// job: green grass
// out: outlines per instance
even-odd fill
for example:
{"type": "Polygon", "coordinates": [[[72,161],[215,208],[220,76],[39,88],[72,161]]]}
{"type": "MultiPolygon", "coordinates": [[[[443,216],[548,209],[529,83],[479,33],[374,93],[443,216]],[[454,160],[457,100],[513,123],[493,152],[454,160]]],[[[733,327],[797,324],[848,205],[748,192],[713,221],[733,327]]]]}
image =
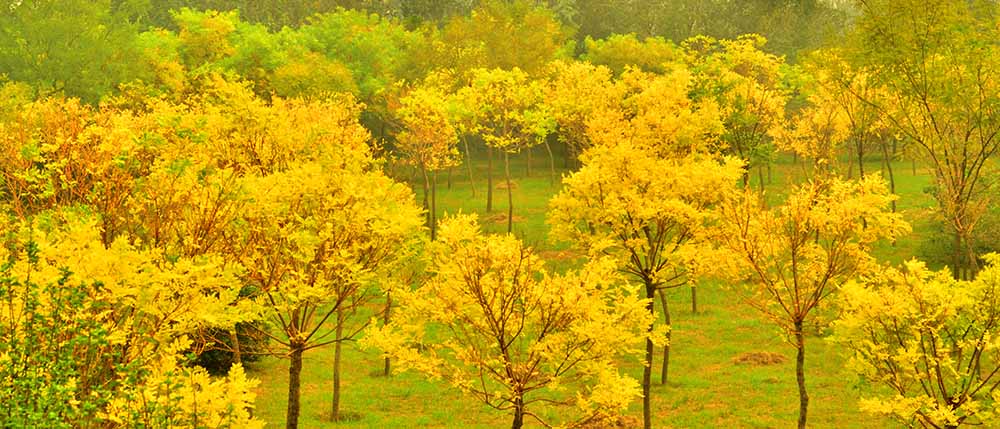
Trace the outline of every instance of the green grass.
{"type": "MultiPolygon", "coordinates": [[[[792,428],[797,416],[797,391],[794,374],[794,348],[783,340],[776,327],[740,301],[738,294],[726,285],[706,284],[699,288],[699,314],[691,314],[689,289],[673,290],[669,294],[674,324],[670,383],[653,387],[654,428],[792,428]],[[738,365],[733,360],[745,352],[775,352],[787,358],[782,364],[764,366],[738,365]]],[[[345,346],[342,410],[358,414],[359,419],[332,424],[325,419],[332,395],[332,347],[306,352],[303,375],[301,428],[492,428],[509,426],[509,415],[486,407],[440,382],[425,380],[416,374],[406,373],[381,378],[382,362],[377,352],[360,350],[351,342],[345,346]]],[[[900,427],[892,422],[860,413],[857,400],[872,391],[844,370],[845,356],[819,334],[807,341],[807,382],[810,395],[809,426],[817,428],[883,428],[900,427]]],[[[560,187],[550,185],[544,156],[536,156],[533,177],[524,178],[524,166],[519,162],[511,166],[517,186],[514,192],[515,220],[514,233],[533,246],[556,268],[568,268],[580,262],[565,251],[567,245],[548,242],[544,218],[548,200],[560,187]]],[[[932,226],[926,219],[934,202],[923,190],[931,181],[926,172],[913,175],[907,162],[897,164],[896,173],[899,211],[914,225],[914,233],[894,244],[881,244],[875,253],[880,259],[894,264],[915,256],[932,226]]],[[[492,217],[506,212],[506,190],[494,190],[494,213],[485,214],[485,163],[476,164],[478,192],[473,198],[465,167],[454,169],[452,188],[447,189],[446,174],[439,174],[438,210],[443,213],[479,213],[485,231],[505,232],[506,223],[492,217]]],[[[268,427],[284,427],[287,390],[287,360],[267,357],[252,368],[251,375],[260,379],[256,415],[268,422],[268,427]]],[[[801,170],[789,162],[777,163],[767,190],[771,202],[779,202],[791,182],[803,180],[801,170]]],[[[633,360],[625,365],[625,370],[638,380],[642,367],[633,360]]],[[[629,414],[641,420],[641,403],[634,403],[629,414]]],[[[654,382],[658,382],[660,356],[657,352],[654,382]]],[[[503,180],[498,163],[495,184],[503,180]]],[[[872,163],[867,170],[879,171],[879,163],[872,163]]],[[[530,421],[527,427],[542,427],[530,421]]]]}

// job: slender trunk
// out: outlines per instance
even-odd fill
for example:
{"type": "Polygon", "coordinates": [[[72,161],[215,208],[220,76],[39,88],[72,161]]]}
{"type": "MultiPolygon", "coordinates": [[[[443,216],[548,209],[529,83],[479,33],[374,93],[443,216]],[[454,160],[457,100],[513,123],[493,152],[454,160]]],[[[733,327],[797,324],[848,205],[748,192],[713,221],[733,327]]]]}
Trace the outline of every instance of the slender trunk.
{"type": "Polygon", "coordinates": [[[807,414],[809,398],[806,389],[804,368],[805,354],[805,342],[803,330],[803,321],[796,321],[794,325],[797,350],[796,361],[796,377],[798,386],[800,402],[799,406],[798,429],[805,429],[806,425],[807,414]]]}
{"type": "Polygon", "coordinates": [[[512,425],[512,429],[521,429],[523,425],[524,419],[524,407],[523,398],[519,397],[514,400],[514,419],[512,425]]]}
{"type": "Polygon", "coordinates": [[[233,353],[233,360],[235,364],[242,364],[241,348],[237,330],[236,326],[234,329],[230,331],[233,353]]]}
{"type": "Polygon", "coordinates": [[[533,148],[529,147],[525,149],[526,155],[526,165],[525,176],[526,178],[531,176],[532,156],[532,149],[533,148]]]}
{"type": "Polygon", "coordinates": [[[451,191],[452,185],[452,177],[453,167],[449,165],[447,172],[447,189],[451,191]]]}
{"type": "Polygon", "coordinates": [[[507,232],[508,234],[512,232],[513,213],[512,194],[512,189],[510,176],[509,159],[509,153],[505,151],[504,154],[505,174],[508,198],[508,219],[507,232]]]}
{"type": "Polygon", "coordinates": [[[918,174],[916,162],[914,157],[911,160],[911,165],[912,175],[915,176],[918,174]]]}
{"type": "Polygon", "coordinates": [[[432,238],[434,234],[430,208],[430,181],[428,173],[424,165],[421,163],[420,169],[423,179],[423,207],[425,211],[425,223],[431,230],[432,238]]]}
{"type": "Polygon", "coordinates": [[[860,139],[857,144],[857,157],[859,172],[859,178],[863,179],[865,175],[864,168],[864,160],[863,162],[864,152],[863,143],[860,139]]]}
{"type": "Polygon", "coordinates": [[[962,236],[960,232],[956,230],[954,236],[954,250],[952,255],[954,267],[954,275],[955,279],[959,280],[963,279],[963,265],[961,260],[963,251],[962,244],[962,236]]]}
{"type": "Polygon", "coordinates": [[[341,393],[341,367],[342,351],[343,319],[343,310],[338,308],[335,332],[334,355],[333,382],[333,395],[331,407],[331,421],[340,421],[341,417],[340,411],[341,393]]]}
{"type": "Polygon", "coordinates": [[[464,145],[466,154],[466,162],[469,174],[469,180],[472,191],[472,197],[475,198],[476,196],[476,188],[475,181],[473,173],[473,169],[471,153],[470,148],[467,137],[463,135],[462,137],[462,141],[464,145]]]}
{"type": "MultiPolygon", "coordinates": [[[[895,148],[892,154],[889,153],[889,147],[884,142],[881,144],[882,148],[885,168],[888,176],[891,194],[895,194],[895,186],[894,173],[892,165],[892,160],[894,156],[895,148]]],[[[896,214],[897,208],[895,199],[891,201],[891,212],[896,214]]],[[[895,140],[893,143],[893,147],[895,147],[895,140]]]]}
{"type": "Polygon", "coordinates": [[[765,183],[763,173],[763,166],[759,165],[757,169],[759,186],[758,186],[760,195],[763,195],[765,190],[765,183]]]}
{"type": "Polygon", "coordinates": [[[289,374],[288,395],[286,417],[286,429],[298,429],[298,422],[300,411],[300,389],[303,349],[302,345],[293,345],[291,349],[289,369],[289,374]]]}
{"type": "Polygon", "coordinates": [[[555,165],[554,156],[548,140],[547,139],[544,143],[545,148],[549,157],[550,171],[550,186],[554,186],[556,181],[555,165]]]}
{"type": "Polygon", "coordinates": [[[690,288],[691,288],[691,310],[693,314],[697,314],[698,312],[697,286],[692,284],[690,288]]]}
{"type": "MultiPolygon", "coordinates": [[[[392,299],[391,292],[386,292],[386,304],[383,317],[383,322],[384,326],[388,326],[391,321],[392,299]]],[[[384,362],[383,375],[388,378],[391,374],[391,360],[388,356],[384,358],[384,362]]]]}
{"type": "MultiPolygon", "coordinates": [[[[647,337],[645,355],[642,384],[643,400],[643,429],[651,429],[651,378],[652,376],[651,369],[653,358],[653,344],[651,338],[647,337]]],[[[651,315],[655,315],[653,300],[655,297],[656,288],[647,281],[646,287],[647,309],[651,315]]],[[[653,328],[651,323],[647,328],[647,334],[651,335],[653,328]]]]}
{"type": "Polygon", "coordinates": [[[436,219],[437,212],[436,209],[436,183],[437,173],[436,170],[433,174],[431,186],[431,204],[430,208],[431,234],[431,239],[433,242],[436,238],[437,217],[436,219]]]}
{"type": "MultiPolygon", "coordinates": [[[[849,169],[847,174],[847,178],[848,180],[853,179],[854,167],[854,163],[850,162],[849,163],[849,169]]],[[[832,168],[832,164],[830,164],[831,166],[832,168]]]]}
{"type": "Polygon", "coordinates": [[[750,185],[749,180],[749,173],[751,168],[749,160],[744,158],[745,166],[742,173],[742,184],[744,189],[748,189],[750,185]]]}
{"type": "Polygon", "coordinates": [[[663,351],[663,359],[661,368],[660,381],[660,385],[666,385],[668,381],[670,356],[670,342],[672,333],[670,329],[671,325],[671,318],[667,299],[664,292],[661,290],[658,294],[660,299],[664,314],[665,323],[668,329],[666,334],[667,336],[667,342],[664,346],[663,351]]]}
{"type": "Polygon", "coordinates": [[[493,206],[493,179],[492,175],[493,167],[493,147],[487,147],[488,162],[487,175],[487,199],[486,212],[488,213],[492,212],[493,206]]]}
{"type": "Polygon", "coordinates": [[[773,184],[772,165],[774,163],[771,162],[767,163],[767,182],[768,186],[773,184]]]}

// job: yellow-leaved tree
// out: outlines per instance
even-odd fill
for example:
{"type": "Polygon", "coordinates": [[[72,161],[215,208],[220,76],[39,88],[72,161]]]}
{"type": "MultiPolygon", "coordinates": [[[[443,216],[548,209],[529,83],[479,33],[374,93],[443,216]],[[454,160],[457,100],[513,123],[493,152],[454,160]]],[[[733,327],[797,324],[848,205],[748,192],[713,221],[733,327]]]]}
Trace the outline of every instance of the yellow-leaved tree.
{"type": "Polygon", "coordinates": [[[503,152],[507,195],[508,199],[507,228],[508,232],[512,232],[513,218],[513,192],[510,171],[509,155],[538,144],[550,134],[555,125],[542,103],[543,89],[541,83],[529,79],[527,74],[516,68],[511,70],[491,69],[474,69],[471,85],[460,90],[461,98],[466,105],[476,110],[474,114],[480,124],[478,130],[487,145],[492,148],[503,152]]]}
{"type": "Polygon", "coordinates": [[[551,114],[558,128],[558,137],[567,147],[567,156],[577,157],[592,144],[587,132],[588,124],[597,112],[613,110],[621,104],[624,95],[620,85],[615,85],[610,68],[577,61],[560,61],[550,63],[544,102],[551,114]]]}
{"type": "Polygon", "coordinates": [[[957,428],[963,426],[994,426],[1000,419],[1000,393],[996,389],[1000,376],[1000,340],[1000,255],[986,256],[987,264],[973,281],[956,281],[948,270],[933,272],[917,260],[906,263],[902,270],[887,269],[858,282],[849,283],[842,288],[843,311],[834,324],[834,341],[851,351],[849,367],[864,379],[889,389],[862,400],[860,404],[863,411],[892,417],[904,424],[933,428],[957,428]]]}
{"type": "MultiPolygon", "coordinates": [[[[742,173],[742,162],[733,158],[718,159],[709,152],[713,138],[720,130],[717,110],[712,103],[694,103],[686,96],[691,77],[683,71],[659,77],[635,71],[626,74],[636,92],[627,104],[634,110],[604,112],[592,120],[588,132],[595,145],[582,154],[583,168],[564,179],[564,189],[551,200],[548,220],[554,237],[571,242],[594,257],[611,256],[620,269],[642,284],[650,316],[654,315],[653,300],[660,291],[665,317],[669,326],[669,310],[661,290],[692,284],[695,266],[712,264],[713,251],[699,252],[706,247],[707,228],[713,221],[713,207],[727,198],[742,173]]],[[[650,395],[654,344],[651,325],[647,341],[643,384],[645,428],[651,427],[650,395]]],[[[661,382],[666,383],[669,351],[669,342],[666,346],[661,382]]]]}
{"type": "Polygon", "coordinates": [[[458,139],[456,128],[452,123],[449,110],[449,98],[442,88],[436,87],[431,81],[411,89],[400,99],[400,105],[396,112],[403,129],[397,136],[397,147],[403,154],[405,161],[420,168],[423,178],[423,194],[424,208],[427,212],[426,217],[432,240],[436,237],[437,210],[436,205],[437,171],[459,164],[460,160],[457,147],[458,139]]]}
{"type": "MultiPolygon", "coordinates": [[[[782,128],[789,96],[786,89],[782,84],[782,66],[785,59],[763,51],[766,40],[761,35],[747,34],[732,40],[717,40],[710,37],[700,36],[689,39],[681,43],[686,53],[686,60],[697,78],[692,94],[695,99],[713,99],[721,106],[726,132],[722,135],[725,153],[742,158],[747,165],[747,171],[743,177],[744,186],[749,186],[749,172],[754,167],[770,161],[770,136],[782,128]]],[[[763,182],[759,187],[763,191],[763,182]]]]}
{"type": "Polygon", "coordinates": [[[431,245],[430,278],[416,290],[400,295],[401,305],[392,323],[372,331],[363,341],[395,358],[399,367],[416,370],[433,379],[442,379],[495,409],[509,411],[513,416],[512,428],[520,429],[529,416],[547,426],[574,427],[596,421],[606,421],[618,417],[641,392],[635,380],[619,373],[615,365],[620,358],[638,353],[653,318],[646,310],[647,302],[636,289],[622,284],[612,262],[604,260],[593,261],[580,270],[558,275],[547,272],[539,258],[512,235],[483,235],[474,216],[461,215],[442,220],[439,240],[431,245]],[[538,409],[551,406],[577,406],[576,417],[563,422],[545,421],[538,409]]]}
{"type": "MultiPolygon", "coordinates": [[[[908,231],[909,227],[898,214],[887,212],[889,202],[896,197],[888,194],[882,179],[875,174],[856,181],[845,181],[835,177],[829,177],[797,186],[781,206],[770,209],[761,208],[758,197],[748,191],[723,205],[723,220],[716,239],[744,265],[743,275],[750,278],[743,289],[746,301],[776,324],[796,350],[796,376],[800,398],[798,428],[805,428],[809,401],[805,381],[805,325],[818,307],[843,284],[872,270],[876,263],[870,252],[871,245],[881,239],[893,239],[908,231]]],[[[735,276],[740,282],[747,277],[735,276]]]]}

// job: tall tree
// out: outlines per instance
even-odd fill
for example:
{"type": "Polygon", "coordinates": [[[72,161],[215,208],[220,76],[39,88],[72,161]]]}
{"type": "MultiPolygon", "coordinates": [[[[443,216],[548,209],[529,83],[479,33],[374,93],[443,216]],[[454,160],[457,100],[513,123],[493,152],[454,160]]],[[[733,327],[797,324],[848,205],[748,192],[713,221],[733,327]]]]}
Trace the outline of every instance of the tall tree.
{"type": "Polygon", "coordinates": [[[978,270],[978,263],[971,244],[978,224],[990,200],[990,188],[984,179],[993,169],[990,160],[1000,149],[1000,49],[993,42],[1000,34],[995,23],[999,8],[995,3],[984,1],[958,2],[939,0],[894,2],[872,0],[860,2],[864,15],[859,23],[852,52],[863,73],[869,74],[885,87],[886,95],[882,100],[867,99],[892,126],[893,130],[914,142],[924,160],[934,171],[939,208],[954,236],[953,268],[957,277],[968,277],[978,270]]]}
{"type": "MultiPolygon", "coordinates": [[[[642,82],[646,89],[633,97],[629,105],[638,106],[635,112],[610,111],[597,116],[589,130],[594,145],[582,155],[583,168],[564,179],[564,189],[551,200],[548,218],[554,236],[573,243],[593,256],[609,256],[614,258],[620,270],[642,283],[650,316],[655,315],[653,301],[659,291],[690,284],[692,267],[713,262],[695,256],[705,248],[704,238],[712,218],[711,209],[731,192],[742,171],[742,164],[734,159],[719,160],[710,155],[712,136],[719,133],[718,113],[711,106],[693,103],[686,95],[690,79],[684,72],[653,79],[642,73],[632,78],[642,82]]],[[[647,342],[643,380],[644,427],[652,427],[651,394],[654,337],[650,326],[651,337],[647,342]]],[[[669,348],[665,348],[661,382],[665,383],[669,348]]],[[[669,320],[669,308],[664,304],[664,316],[669,320]]]]}
{"type": "Polygon", "coordinates": [[[752,278],[744,290],[746,302],[776,323],[796,350],[796,376],[799,398],[798,429],[806,428],[809,398],[806,387],[805,371],[806,323],[821,304],[843,284],[871,271],[876,263],[870,254],[871,245],[881,238],[893,239],[910,228],[899,215],[885,211],[894,197],[887,194],[884,183],[876,176],[869,176],[856,182],[845,181],[829,176],[796,187],[783,205],[770,209],[761,208],[757,197],[749,192],[723,205],[723,222],[717,238],[744,266],[744,273],[752,278]]]}

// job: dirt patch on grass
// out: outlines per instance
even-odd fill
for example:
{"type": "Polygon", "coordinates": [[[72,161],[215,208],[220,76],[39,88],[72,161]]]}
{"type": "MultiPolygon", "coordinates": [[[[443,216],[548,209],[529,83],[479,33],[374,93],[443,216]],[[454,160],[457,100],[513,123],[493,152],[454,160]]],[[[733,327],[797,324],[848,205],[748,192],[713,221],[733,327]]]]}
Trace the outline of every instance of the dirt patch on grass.
{"type": "MultiPolygon", "coordinates": [[[[507,213],[501,213],[487,217],[486,219],[491,222],[499,224],[507,224],[507,213]]],[[[524,217],[515,214],[513,217],[513,222],[518,223],[522,222],[526,219],[524,217]]]]}
{"type": "MultiPolygon", "coordinates": [[[[507,185],[506,181],[502,180],[495,185],[495,189],[500,190],[505,190],[507,189],[507,185]]],[[[511,181],[510,183],[510,187],[513,191],[514,190],[518,189],[518,183],[515,181],[511,181]]]]}
{"type": "Polygon", "coordinates": [[[617,416],[597,421],[591,422],[581,426],[581,429],[626,429],[641,428],[643,424],[642,420],[633,416],[617,416]]]}
{"type": "Polygon", "coordinates": [[[733,363],[737,365],[743,365],[762,366],[775,365],[783,363],[787,360],[783,355],[771,352],[746,352],[748,353],[743,353],[733,359],[733,363]]]}

